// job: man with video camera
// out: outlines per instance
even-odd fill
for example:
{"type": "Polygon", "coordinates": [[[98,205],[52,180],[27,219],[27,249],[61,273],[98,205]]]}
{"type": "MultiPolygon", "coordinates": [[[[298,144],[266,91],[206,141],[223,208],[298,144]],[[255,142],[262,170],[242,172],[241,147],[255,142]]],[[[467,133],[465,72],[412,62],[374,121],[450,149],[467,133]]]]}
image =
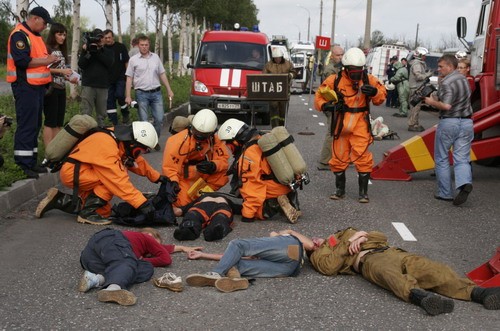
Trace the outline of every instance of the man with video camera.
{"type": "Polygon", "coordinates": [[[82,100],[80,110],[81,114],[86,114],[91,116],[94,108],[96,112],[96,119],[99,127],[104,127],[104,121],[107,116],[106,108],[107,108],[108,89],[110,85],[110,70],[114,61],[114,55],[111,49],[103,47],[103,33],[101,29],[96,29],[91,33],[84,33],[82,40],[83,40],[82,51],[79,58],[78,64],[82,73],[82,91],[81,96],[82,100]]]}
{"type": "Polygon", "coordinates": [[[471,90],[466,77],[457,71],[458,60],[451,54],[445,54],[438,61],[438,70],[440,75],[439,88],[437,94],[437,99],[433,96],[424,98],[425,103],[439,110],[439,122],[436,129],[434,154],[436,178],[438,186],[438,190],[434,197],[439,200],[452,201],[454,205],[460,205],[464,203],[472,189],[472,174],[470,160],[471,143],[474,137],[473,124],[471,117],[473,112],[470,102],[471,90]],[[449,152],[452,147],[456,196],[452,188],[449,152]]]}

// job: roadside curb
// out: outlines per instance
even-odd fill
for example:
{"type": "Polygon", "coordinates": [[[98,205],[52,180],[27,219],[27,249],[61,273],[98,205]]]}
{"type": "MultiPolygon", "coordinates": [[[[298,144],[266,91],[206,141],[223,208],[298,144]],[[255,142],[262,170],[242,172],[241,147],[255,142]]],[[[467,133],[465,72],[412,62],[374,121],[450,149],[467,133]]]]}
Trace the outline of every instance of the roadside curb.
{"type": "MultiPolygon", "coordinates": [[[[5,191],[0,191],[0,217],[3,217],[9,213],[14,209],[25,203],[33,198],[45,193],[50,188],[59,185],[60,183],[59,173],[50,173],[46,174],[41,174],[39,179],[24,179],[16,182],[5,191]]],[[[167,127],[174,117],[178,115],[182,115],[182,111],[187,104],[183,104],[174,109],[166,114],[166,119],[164,122],[164,128],[167,127]]]]}

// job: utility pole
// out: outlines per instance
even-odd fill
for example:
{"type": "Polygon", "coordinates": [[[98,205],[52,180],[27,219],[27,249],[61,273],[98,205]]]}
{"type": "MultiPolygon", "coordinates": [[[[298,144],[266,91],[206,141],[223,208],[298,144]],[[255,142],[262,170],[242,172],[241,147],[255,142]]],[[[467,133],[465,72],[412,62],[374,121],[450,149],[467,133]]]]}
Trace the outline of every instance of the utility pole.
{"type": "Polygon", "coordinates": [[[366,22],[365,25],[365,33],[363,46],[364,50],[368,50],[370,48],[371,30],[371,18],[372,4],[372,0],[367,0],[366,22]]]}
{"type": "Polygon", "coordinates": [[[333,0],[333,10],[332,19],[331,36],[331,44],[333,45],[335,37],[335,27],[336,9],[336,0],[333,0]]]}
{"type": "Polygon", "coordinates": [[[321,0],[320,3],[320,13],[319,30],[319,34],[321,37],[322,33],[322,23],[323,7],[323,0],[321,0]]]}
{"type": "Polygon", "coordinates": [[[418,46],[418,39],[419,27],[419,23],[417,23],[416,35],[415,42],[415,50],[418,46]]]}

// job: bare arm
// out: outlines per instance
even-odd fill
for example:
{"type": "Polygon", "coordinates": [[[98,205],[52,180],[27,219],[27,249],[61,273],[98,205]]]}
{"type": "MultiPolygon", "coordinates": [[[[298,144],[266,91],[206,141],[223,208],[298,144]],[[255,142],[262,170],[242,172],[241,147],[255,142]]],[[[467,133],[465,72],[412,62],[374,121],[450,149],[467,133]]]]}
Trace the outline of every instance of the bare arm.
{"type": "Polygon", "coordinates": [[[169,98],[173,98],[174,95],[172,91],[167,78],[165,72],[161,74],[160,75],[160,79],[164,86],[166,87],[169,98]]]}
{"type": "MultiPolygon", "coordinates": [[[[286,230],[283,230],[277,233],[280,235],[287,234],[292,235],[298,239],[302,244],[304,249],[308,251],[313,249],[314,248],[314,244],[312,240],[308,237],[302,234],[290,229],[286,230]]],[[[271,232],[270,236],[275,236],[275,232],[271,232]]]]}
{"type": "Polygon", "coordinates": [[[132,100],[131,97],[132,77],[128,76],[127,76],[126,79],[126,85],[125,92],[126,96],[125,101],[129,106],[132,100]]]}
{"type": "Polygon", "coordinates": [[[205,253],[198,251],[189,251],[191,252],[187,252],[188,258],[188,259],[193,260],[203,259],[206,260],[212,260],[219,261],[222,257],[224,255],[220,254],[215,254],[205,253]]]}
{"type": "Polygon", "coordinates": [[[204,248],[200,246],[193,247],[189,246],[175,245],[174,250],[174,252],[183,252],[187,253],[192,252],[198,252],[202,250],[204,248]]]}

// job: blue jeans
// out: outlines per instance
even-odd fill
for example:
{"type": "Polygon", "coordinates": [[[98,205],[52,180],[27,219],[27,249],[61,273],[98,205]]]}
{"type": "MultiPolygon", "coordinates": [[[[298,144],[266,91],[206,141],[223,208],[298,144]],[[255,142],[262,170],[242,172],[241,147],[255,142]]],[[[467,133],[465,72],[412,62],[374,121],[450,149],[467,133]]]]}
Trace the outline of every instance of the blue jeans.
{"type": "Polygon", "coordinates": [[[280,277],[295,276],[299,273],[302,262],[302,246],[299,240],[292,236],[279,236],[275,237],[268,237],[231,240],[223,256],[218,264],[213,271],[224,276],[231,267],[236,266],[241,275],[247,277],[280,277]],[[290,246],[299,246],[299,256],[298,261],[289,257],[290,246]],[[255,257],[252,259],[241,259],[246,256],[250,256],[255,257]]]}
{"type": "Polygon", "coordinates": [[[470,157],[471,143],[473,139],[473,122],[471,119],[449,118],[444,118],[439,121],[436,131],[435,140],[435,149],[434,154],[436,178],[438,186],[438,196],[444,198],[454,198],[451,180],[451,172],[449,158],[449,150],[453,146],[453,160],[455,179],[455,188],[459,188],[461,185],[472,183],[472,174],[470,162],[470,157]]]}
{"type": "Polygon", "coordinates": [[[162,95],[161,90],[156,92],[151,93],[138,90],[135,90],[135,93],[139,108],[139,117],[141,121],[148,121],[148,109],[151,109],[151,113],[154,120],[153,124],[159,138],[163,124],[164,112],[162,95]]]}

